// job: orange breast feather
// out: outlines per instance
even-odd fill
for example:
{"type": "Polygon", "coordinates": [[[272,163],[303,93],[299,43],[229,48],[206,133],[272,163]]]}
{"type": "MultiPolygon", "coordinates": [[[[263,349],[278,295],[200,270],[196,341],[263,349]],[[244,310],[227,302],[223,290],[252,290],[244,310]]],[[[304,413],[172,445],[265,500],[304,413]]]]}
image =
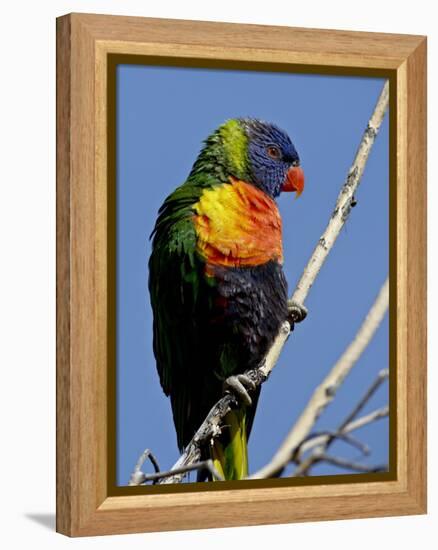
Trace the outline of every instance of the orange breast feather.
{"type": "Polygon", "coordinates": [[[197,244],[198,251],[211,266],[242,267],[257,266],[272,260],[282,263],[283,259],[282,248],[282,227],[280,215],[275,202],[262,191],[245,182],[232,178],[230,184],[226,184],[205,190],[195,207],[194,221],[198,239],[197,244]]]}

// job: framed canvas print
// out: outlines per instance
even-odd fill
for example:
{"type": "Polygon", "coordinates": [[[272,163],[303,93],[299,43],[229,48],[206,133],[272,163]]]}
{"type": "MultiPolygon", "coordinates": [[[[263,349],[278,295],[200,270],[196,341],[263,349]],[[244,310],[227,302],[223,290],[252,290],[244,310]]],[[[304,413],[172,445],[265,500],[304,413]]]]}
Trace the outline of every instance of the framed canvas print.
{"type": "Polygon", "coordinates": [[[313,520],[425,513],[426,507],[426,38],[419,36],[333,31],[77,14],[57,19],[57,530],[71,536],[216,527],[313,520]]]}

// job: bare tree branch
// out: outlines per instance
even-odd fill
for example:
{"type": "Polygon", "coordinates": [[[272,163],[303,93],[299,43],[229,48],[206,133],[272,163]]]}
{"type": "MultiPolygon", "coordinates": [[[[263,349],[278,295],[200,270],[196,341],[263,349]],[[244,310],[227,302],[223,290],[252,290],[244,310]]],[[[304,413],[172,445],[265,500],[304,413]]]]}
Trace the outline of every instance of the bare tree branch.
{"type": "Polygon", "coordinates": [[[301,462],[301,457],[311,449],[322,445],[331,438],[335,438],[344,442],[359,450],[364,455],[370,455],[370,448],[359,440],[348,433],[344,430],[343,432],[335,431],[324,431],[311,433],[299,446],[293,454],[290,461],[301,462]]]}
{"type": "Polygon", "coordinates": [[[345,419],[340,426],[339,431],[344,432],[345,428],[353,421],[368,402],[372,396],[385,380],[387,380],[389,376],[389,369],[383,369],[378,373],[377,377],[351,412],[345,419]]]}
{"type": "Polygon", "coordinates": [[[332,455],[323,454],[321,458],[326,462],[346,469],[350,469],[358,472],[369,473],[387,471],[388,468],[386,464],[370,466],[357,462],[347,460],[340,457],[330,456],[332,455]]]}
{"type": "MultiPolygon", "coordinates": [[[[382,418],[388,417],[389,413],[389,406],[386,405],[358,419],[347,424],[341,433],[337,432],[326,432],[311,434],[300,444],[293,457],[300,461],[300,457],[309,451],[313,448],[323,445],[333,436],[346,441],[350,433],[369,424],[373,423],[382,418]]],[[[359,441],[356,441],[356,445],[359,449],[361,444],[364,448],[360,450],[365,454],[369,454],[368,448],[359,441]]],[[[349,444],[352,444],[351,439],[349,444]]]]}
{"type": "Polygon", "coordinates": [[[390,406],[386,405],[382,407],[373,411],[367,415],[363,416],[356,420],[349,423],[344,429],[344,433],[348,433],[352,431],[356,430],[364,426],[374,422],[379,419],[387,417],[389,414],[389,407],[390,406]]]}
{"type": "Polygon", "coordinates": [[[145,462],[148,458],[152,464],[156,473],[160,471],[160,468],[157,460],[153,453],[148,449],[146,449],[139,458],[137,462],[133,472],[130,479],[129,484],[131,486],[139,485],[144,482],[145,475],[142,471],[142,468],[145,462]]]}
{"type": "Polygon", "coordinates": [[[294,477],[309,475],[307,474],[311,466],[321,462],[325,462],[342,468],[352,470],[356,472],[369,473],[385,471],[387,470],[387,465],[369,466],[361,463],[330,455],[324,452],[316,452],[312,455],[295,470],[294,477]]]}
{"type": "MultiPolygon", "coordinates": [[[[380,371],[376,378],[363,395],[335,432],[319,435],[315,438],[309,438],[305,440],[293,451],[289,461],[297,462],[298,466],[292,476],[298,476],[307,475],[312,466],[323,461],[335,464],[334,460],[338,461],[336,465],[340,465],[341,459],[337,459],[328,455],[327,451],[330,445],[335,441],[340,439],[349,442],[345,437],[353,430],[375,421],[388,415],[389,409],[387,406],[375,411],[356,421],[355,418],[368,402],[379,387],[389,376],[389,371],[386,369],[380,371]],[[312,453],[302,460],[303,455],[313,448],[312,453]]],[[[355,469],[359,471],[380,471],[385,468],[381,466],[374,467],[364,466],[362,470],[355,467],[355,463],[350,463],[349,469],[355,469]]]]}
{"type": "Polygon", "coordinates": [[[364,133],[351,168],[338,196],[336,205],[328,224],[317,245],[298,283],[292,298],[296,303],[303,303],[321,268],[349,216],[351,208],[355,203],[355,193],[359,185],[369,154],[386,112],[389,99],[389,85],[388,80],[384,86],[378,100],[374,111],[369,121],[364,133]]]}
{"type": "MultiPolygon", "coordinates": [[[[348,433],[346,428],[351,425],[351,424],[359,413],[368,402],[372,396],[385,380],[389,378],[389,373],[388,369],[383,369],[378,374],[376,378],[353,409],[347,416],[338,428],[336,432],[327,435],[325,439],[320,441],[318,446],[324,447],[326,450],[333,440],[338,439],[342,436],[343,440],[348,433]]],[[[294,453],[297,457],[307,451],[310,446],[305,444],[299,446],[298,450],[299,454],[294,453]]],[[[316,447],[315,442],[311,447],[316,447]]],[[[373,421],[378,420],[374,416],[373,421]]]]}
{"type": "MultiPolygon", "coordinates": [[[[192,471],[208,470],[214,479],[221,481],[225,480],[224,479],[215,468],[212,459],[198,462],[184,466],[185,467],[173,468],[168,471],[157,471],[153,474],[145,474],[139,470],[131,476],[130,486],[140,485],[149,481],[151,481],[155,484],[156,482],[165,478],[172,477],[176,475],[184,475],[192,471]]],[[[151,451],[146,450],[144,454],[151,451]]]]}
{"type": "Polygon", "coordinates": [[[334,398],[339,388],[369,343],[387,311],[389,298],[389,287],[387,278],[355,337],[320,385],[315,390],[301,415],[269,463],[249,477],[253,479],[271,477],[284,468],[300,445],[307,437],[323,411],[334,398]]]}
{"type": "MultiPolygon", "coordinates": [[[[355,203],[354,195],[359,185],[370,151],[380,127],[388,105],[389,93],[389,84],[387,80],[382,90],[372,115],[364,132],[354,160],[339,194],[328,224],[317,245],[299,281],[291,299],[294,303],[303,304],[322,266],[349,216],[352,207],[355,203]]],[[[218,436],[221,432],[221,423],[224,416],[237,403],[232,395],[226,395],[214,405],[207,417],[186,448],[172,469],[184,467],[194,462],[199,462],[201,455],[201,448],[204,443],[218,436]]],[[[257,368],[246,372],[257,386],[261,385],[268,377],[277,362],[283,347],[287,340],[291,329],[289,322],[285,321],[261,365],[257,368]]],[[[184,475],[179,474],[160,481],[164,483],[178,483],[183,479],[184,475]]]]}

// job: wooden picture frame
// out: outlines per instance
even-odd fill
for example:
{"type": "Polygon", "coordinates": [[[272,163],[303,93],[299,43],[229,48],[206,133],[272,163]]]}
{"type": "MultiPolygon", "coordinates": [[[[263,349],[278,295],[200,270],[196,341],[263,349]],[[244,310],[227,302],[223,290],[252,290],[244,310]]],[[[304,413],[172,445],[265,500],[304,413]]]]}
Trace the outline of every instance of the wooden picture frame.
{"type": "Polygon", "coordinates": [[[57,18],[57,531],[72,536],[283,523],[303,521],[426,513],[426,38],[421,36],[352,32],[81,14],[72,14],[57,18]],[[111,442],[108,437],[110,388],[107,369],[109,340],[107,291],[110,284],[108,236],[108,174],[112,166],[114,151],[108,137],[108,68],[113,56],[126,55],[178,60],[182,66],[206,62],[225,66],[230,63],[256,64],[261,68],[276,65],[283,70],[350,75],[368,73],[385,76],[390,80],[396,159],[391,171],[396,183],[392,205],[396,231],[392,243],[396,265],[392,310],[396,318],[395,350],[396,362],[396,463],[394,479],[356,483],[334,483],[193,492],[167,492],[116,496],[109,491],[108,458],[111,442]]]}

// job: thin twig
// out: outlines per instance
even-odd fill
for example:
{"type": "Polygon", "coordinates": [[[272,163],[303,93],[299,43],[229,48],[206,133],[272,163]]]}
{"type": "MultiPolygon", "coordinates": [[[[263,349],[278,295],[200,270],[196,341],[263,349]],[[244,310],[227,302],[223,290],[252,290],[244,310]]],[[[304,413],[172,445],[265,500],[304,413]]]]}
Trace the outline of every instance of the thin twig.
{"type": "Polygon", "coordinates": [[[130,485],[140,485],[149,481],[156,482],[165,478],[172,477],[178,474],[186,474],[194,470],[200,471],[205,469],[209,471],[210,473],[216,480],[223,481],[224,479],[215,468],[212,459],[198,462],[178,468],[174,468],[168,471],[159,471],[153,474],[145,474],[141,471],[139,476],[138,476],[135,483],[130,483],[130,485]]]}
{"type": "MultiPolygon", "coordinates": [[[[343,438],[351,432],[356,430],[383,418],[388,417],[389,413],[389,405],[384,406],[375,410],[368,414],[348,424],[344,429],[342,434],[334,432],[334,433],[338,438],[341,434],[342,438],[343,438]]],[[[309,436],[306,440],[302,442],[293,457],[300,461],[300,457],[309,451],[313,448],[324,445],[325,443],[333,433],[329,432],[315,435],[314,437],[309,436]]],[[[365,451],[364,454],[368,454],[365,451]]]]}
{"type": "Polygon", "coordinates": [[[359,413],[368,402],[372,396],[386,379],[388,379],[389,375],[389,369],[382,369],[378,374],[374,381],[364,394],[352,411],[347,416],[340,426],[339,431],[343,432],[346,426],[352,422],[356,418],[359,413]]]}
{"type": "MultiPolygon", "coordinates": [[[[389,84],[387,80],[382,90],[373,113],[364,132],[354,160],[339,194],[334,210],[331,215],[329,222],[302,274],[291,300],[298,303],[303,304],[322,266],[349,216],[352,206],[355,202],[354,196],[359,184],[371,149],[382,122],[388,105],[389,93],[389,84]]],[[[172,469],[183,467],[199,460],[201,455],[200,450],[203,444],[220,434],[220,427],[222,420],[235,401],[231,396],[226,395],[215,405],[172,469]]],[[[246,373],[253,381],[257,387],[265,381],[276,364],[283,348],[289,336],[291,328],[289,322],[285,321],[260,367],[251,370],[246,373]]],[[[177,475],[162,481],[164,483],[179,483],[185,476],[177,475]]]]}
{"type": "Polygon", "coordinates": [[[357,472],[370,473],[376,472],[387,471],[388,467],[387,465],[370,466],[360,463],[352,461],[339,457],[332,456],[325,453],[321,453],[317,458],[317,462],[326,462],[333,465],[346,469],[352,470],[357,472]]]}
{"type": "Polygon", "coordinates": [[[344,430],[343,432],[335,431],[325,431],[312,433],[301,443],[291,458],[291,460],[300,462],[302,456],[309,450],[317,446],[320,446],[330,438],[335,438],[340,440],[359,450],[363,455],[367,455],[371,452],[368,446],[344,430]]]}
{"type": "Polygon", "coordinates": [[[339,435],[343,435],[345,432],[345,428],[352,422],[385,380],[389,378],[389,373],[388,369],[382,369],[373,382],[360,399],[352,411],[348,414],[335,433],[326,438],[322,446],[326,452],[328,448],[336,439],[339,439],[339,435]]]}
{"type": "Polygon", "coordinates": [[[130,479],[129,484],[130,486],[134,486],[143,483],[144,479],[143,479],[145,474],[141,471],[145,461],[149,458],[152,464],[156,473],[160,471],[160,467],[156,458],[150,450],[151,449],[146,449],[139,458],[130,479]]]}
{"type": "Polygon", "coordinates": [[[389,414],[389,407],[390,406],[386,405],[350,423],[345,427],[344,432],[350,432],[358,429],[364,426],[374,422],[379,419],[387,417],[389,414]]]}
{"type": "MultiPolygon", "coordinates": [[[[291,460],[297,462],[298,466],[292,476],[299,476],[308,475],[311,467],[317,463],[324,461],[334,463],[335,457],[329,457],[327,450],[333,442],[340,439],[345,440],[345,436],[348,432],[363,426],[367,423],[373,422],[382,417],[383,408],[378,415],[376,411],[360,419],[360,423],[354,421],[356,417],[369,401],[379,387],[389,376],[389,372],[386,368],[380,371],[375,379],[362,396],[352,410],[341,423],[336,431],[314,439],[313,441],[304,441],[293,454],[291,460]],[[313,452],[303,460],[303,455],[313,448],[313,452]]],[[[355,466],[359,463],[350,462],[349,469],[360,471],[380,471],[381,467],[373,467],[363,466],[363,468],[369,468],[360,470],[355,466]]],[[[339,466],[342,459],[336,459],[339,466]]],[[[387,414],[390,409],[386,406],[387,414]]]]}

